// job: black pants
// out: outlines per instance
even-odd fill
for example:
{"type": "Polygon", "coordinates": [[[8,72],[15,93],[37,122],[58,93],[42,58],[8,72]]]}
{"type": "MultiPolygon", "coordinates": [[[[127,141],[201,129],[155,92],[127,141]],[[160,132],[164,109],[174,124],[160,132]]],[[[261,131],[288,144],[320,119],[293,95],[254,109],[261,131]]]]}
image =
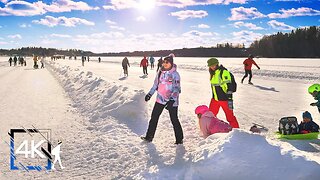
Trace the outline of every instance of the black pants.
{"type": "MultiPolygon", "coordinates": [[[[156,102],[153,109],[151,117],[151,119],[149,122],[149,124],[146,136],[147,139],[152,141],[152,140],[154,137],[158,122],[160,116],[162,112],[165,107],[166,106],[156,102]]],[[[171,121],[173,126],[176,140],[176,142],[181,142],[183,139],[183,133],[181,125],[178,118],[178,107],[173,107],[173,108],[169,110],[170,118],[171,121]]]]}
{"type": "Polygon", "coordinates": [[[148,76],[147,70],[147,66],[143,66],[143,74],[147,74],[148,76]]]}
{"type": "Polygon", "coordinates": [[[252,71],[250,70],[245,70],[245,74],[241,81],[243,84],[244,79],[249,75],[249,82],[251,82],[252,76],[252,71]]]}
{"type": "Polygon", "coordinates": [[[124,74],[127,75],[128,75],[128,66],[123,66],[124,74]]]}

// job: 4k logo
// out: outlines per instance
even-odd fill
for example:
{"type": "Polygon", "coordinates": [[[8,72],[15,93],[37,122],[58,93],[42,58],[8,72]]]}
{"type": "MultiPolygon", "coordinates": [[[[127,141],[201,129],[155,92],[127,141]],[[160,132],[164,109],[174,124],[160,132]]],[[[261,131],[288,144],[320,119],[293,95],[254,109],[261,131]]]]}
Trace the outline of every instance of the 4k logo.
{"type": "Polygon", "coordinates": [[[31,170],[35,170],[39,171],[44,170],[51,170],[52,166],[52,161],[51,150],[52,146],[50,140],[51,130],[47,129],[11,129],[9,133],[10,137],[10,170],[23,170],[27,171],[31,170]],[[43,165],[39,165],[40,162],[43,165]]]}

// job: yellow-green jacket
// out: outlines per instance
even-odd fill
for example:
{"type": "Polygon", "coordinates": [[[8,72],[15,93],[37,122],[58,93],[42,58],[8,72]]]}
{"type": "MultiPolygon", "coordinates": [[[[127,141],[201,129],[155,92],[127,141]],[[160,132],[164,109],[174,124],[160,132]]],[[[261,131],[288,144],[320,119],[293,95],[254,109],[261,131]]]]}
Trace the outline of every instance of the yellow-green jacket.
{"type": "Polygon", "coordinates": [[[214,99],[218,101],[223,101],[232,100],[232,93],[236,91],[236,86],[237,86],[233,75],[225,68],[221,65],[214,71],[210,70],[209,70],[211,79],[210,79],[212,90],[212,94],[214,99]]]}

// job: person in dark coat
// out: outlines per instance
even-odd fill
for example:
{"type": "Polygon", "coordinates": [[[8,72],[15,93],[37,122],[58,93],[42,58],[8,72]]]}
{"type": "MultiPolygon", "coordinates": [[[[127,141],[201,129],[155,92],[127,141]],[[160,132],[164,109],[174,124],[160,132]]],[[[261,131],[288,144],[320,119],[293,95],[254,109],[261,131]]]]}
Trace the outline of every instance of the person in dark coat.
{"type": "Polygon", "coordinates": [[[319,132],[319,125],[314,122],[311,115],[308,111],[306,111],[302,114],[303,120],[299,125],[299,132],[303,134],[304,134],[312,132],[319,132]]]}
{"type": "Polygon", "coordinates": [[[128,76],[128,65],[130,68],[130,65],[127,57],[125,57],[122,61],[122,66],[124,71],[124,75],[127,76],[128,76]]]}

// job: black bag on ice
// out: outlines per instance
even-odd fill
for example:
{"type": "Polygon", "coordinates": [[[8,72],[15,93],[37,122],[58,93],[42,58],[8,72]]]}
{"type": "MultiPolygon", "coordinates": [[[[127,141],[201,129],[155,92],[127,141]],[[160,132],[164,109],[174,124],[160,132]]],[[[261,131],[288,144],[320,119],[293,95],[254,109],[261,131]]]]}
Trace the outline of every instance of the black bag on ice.
{"type": "Polygon", "coordinates": [[[284,117],[279,120],[279,127],[278,129],[280,133],[284,135],[297,134],[299,133],[299,128],[297,120],[297,118],[293,116],[289,117],[284,117]]]}

